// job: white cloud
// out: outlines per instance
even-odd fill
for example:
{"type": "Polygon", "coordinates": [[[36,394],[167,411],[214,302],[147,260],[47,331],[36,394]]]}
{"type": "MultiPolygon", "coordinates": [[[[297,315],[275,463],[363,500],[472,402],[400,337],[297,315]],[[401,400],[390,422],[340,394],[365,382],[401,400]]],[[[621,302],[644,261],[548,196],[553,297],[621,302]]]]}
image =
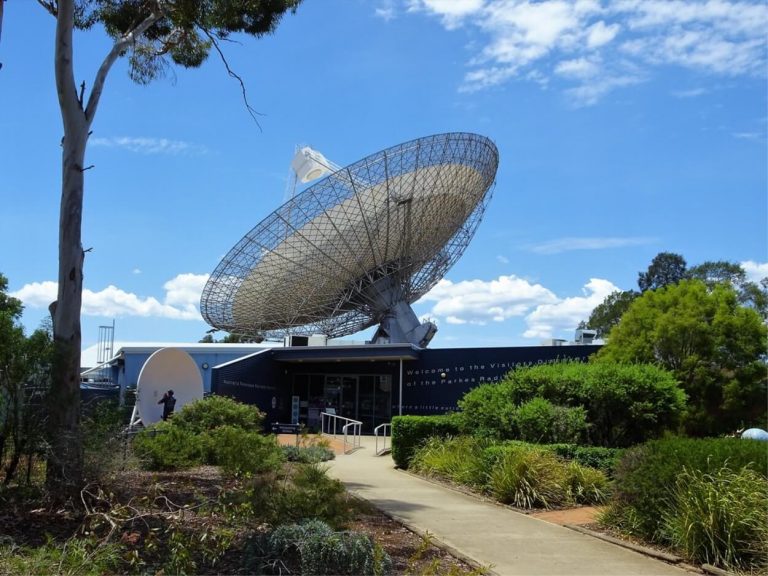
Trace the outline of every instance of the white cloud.
{"type": "Polygon", "coordinates": [[[584,250],[598,250],[631,246],[639,246],[653,243],[655,240],[651,238],[637,237],[565,237],[527,246],[525,247],[532,252],[540,254],[555,254],[569,251],[584,250]]]}
{"type": "Polygon", "coordinates": [[[607,93],[649,78],[655,66],[678,66],[713,75],[730,76],[744,75],[764,76],[766,67],[766,30],[768,26],[768,6],[761,0],[615,0],[608,2],[589,0],[405,0],[411,13],[418,12],[439,18],[446,29],[471,28],[481,33],[480,40],[471,42],[476,48],[460,90],[469,93],[516,79],[527,79],[535,69],[537,79],[556,77],[567,83],[566,92],[580,104],[594,104],[607,93]]]}
{"type": "Polygon", "coordinates": [[[394,0],[384,0],[379,6],[375,8],[375,16],[380,18],[387,22],[393,20],[396,16],[396,12],[394,2],[394,0]]]}
{"type": "Polygon", "coordinates": [[[496,258],[499,263],[504,264],[509,264],[510,262],[509,258],[508,258],[505,256],[501,255],[497,255],[497,257],[496,258]]]}
{"type": "Polygon", "coordinates": [[[739,139],[755,141],[764,142],[766,137],[765,133],[757,132],[740,132],[731,134],[736,138],[739,139]]]}
{"type": "Polygon", "coordinates": [[[758,283],[764,278],[768,277],[768,262],[762,263],[755,262],[750,260],[750,261],[741,262],[741,266],[745,271],[749,280],[758,283]]]}
{"type": "Polygon", "coordinates": [[[681,90],[673,91],[672,95],[678,98],[694,98],[706,94],[708,90],[701,88],[693,88],[686,90],[681,90]]]}
{"type": "Polygon", "coordinates": [[[600,20],[588,28],[587,33],[587,46],[590,48],[595,48],[600,47],[612,41],[616,37],[621,27],[618,23],[606,25],[604,21],[600,20]]]}
{"type": "Polygon", "coordinates": [[[148,155],[153,154],[188,155],[205,155],[208,151],[205,146],[197,144],[163,138],[139,137],[127,137],[123,136],[106,138],[100,137],[90,139],[90,144],[97,147],[116,148],[124,149],[129,151],[148,155]]]}
{"type": "Polygon", "coordinates": [[[491,281],[478,280],[468,280],[455,283],[445,279],[441,280],[433,289],[420,299],[418,303],[434,302],[430,314],[445,319],[448,324],[461,324],[465,323],[484,324],[490,321],[501,322],[512,317],[522,316],[538,304],[556,302],[557,298],[551,291],[538,284],[533,284],[511,274],[491,281]]]}
{"type": "Polygon", "coordinates": [[[434,303],[428,315],[443,320],[448,324],[455,325],[473,324],[478,325],[505,322],[515,318],[524,318],[527,328],[522,335],[526,338],[548,338],[564,335],[563,331],[573,331],[581,320],[588,318],[591,311],[611,293],[620,289],[608,280],[593,278],[583,287],[580,295],[572,297],[559,297],[541,284],[533,283],[510,274],[488,281],[478,279],[455,282],[443,279],[417,303],[419,304],[434,303]]]}
{"type": "Polygon", "coordinates": [[[464,18],[478,13],[484,6],[484,0],[409,0],[409,11],[413,12],[422,11],[439,16],[444,26],[448,29],[453,29],[461,25],[464,18]]]}
{"type": "Polygon", "coordinates": [[[132,271],[132,274],[136,275],[140,275],[142,272],[142,270],[138,268],[134,268],[132,271]]]}
{"type": "Polygon", "coordinates": [[[557,64],[554,71],[557,75],[568,76],[576,78],[587,78],[595,76],[600,70],[599,63],[585,58],[579,58],[575,59],[562,61],[557,64]]]}
{"type": "MultiPolygon", "coordinates": [[[[84,288],[83,292],[82,315],[115,317],[128,316],[153,317],[186,320],[197,320],[201,318],[197,307],[203,287],[209,275],[181,274],[164,284],[165,296],[162,302],[153,297],[143,298],[111,285],[97,292],[84,288]]],[[[46,307],[57,298],[57,282],[45,281],[27,284],[11,295],[21,300],[26,307],[46,307]]]]}
{"type": "Polygon", "coordinates": [[[565,298],[552,303],[541,304],[525,318],[528,328],[522,335],[527,338],[551,338],[566,330],[574,330],[580,321],[586,319],[594,308],[604,300],[606,296],[620,289],[608,280],[592,278],[584,287],[582,296],[565,298]]]}

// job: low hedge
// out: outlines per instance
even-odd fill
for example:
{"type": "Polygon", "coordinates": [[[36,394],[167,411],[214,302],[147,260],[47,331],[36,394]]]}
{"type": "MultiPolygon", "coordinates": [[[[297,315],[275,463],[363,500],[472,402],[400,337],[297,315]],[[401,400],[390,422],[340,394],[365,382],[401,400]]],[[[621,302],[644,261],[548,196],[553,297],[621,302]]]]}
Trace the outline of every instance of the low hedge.
{"type": "Polygon", "coordinates": [[[406,470],[416,449],[424,443],[429,437],[442,437],[455,436],[460,433],[459,420],[455,414],[433,416],[397,416],[392,419],[392,457],[396,465],[406,470]]]}
{"type": "Polygon", "coordinates": [[[684,470],[712,474],[724,468],[737,472],[748,467],[765,478],[768,473],[768,450],[763,442],[733,438],[721,438],[699,439],[674,437],[654,441],[626,450],[618,464],[614,476],[614,507],[624,512],[609,522],[637,535],[655,541],[666,541],[661,520],[673,504],[671,496],[677,478],[684,470]],[[631,516],[631,522],[626,522],[631,516]]]}

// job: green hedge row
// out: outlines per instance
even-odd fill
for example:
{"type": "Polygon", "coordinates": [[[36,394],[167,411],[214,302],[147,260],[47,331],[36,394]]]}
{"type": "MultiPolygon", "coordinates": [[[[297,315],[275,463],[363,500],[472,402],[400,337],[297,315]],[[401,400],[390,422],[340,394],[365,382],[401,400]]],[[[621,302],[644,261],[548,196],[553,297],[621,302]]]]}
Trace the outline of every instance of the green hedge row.
{"type": "Polygon", "coordinates": [[[392,419],[392,458],[397,466],[404,469],[408,467],[414,452],[418,448],[431,437],[442,437],[455,436],[460,433],[459,420],[456,414],[434,416],[397,416],[392,419]]]}

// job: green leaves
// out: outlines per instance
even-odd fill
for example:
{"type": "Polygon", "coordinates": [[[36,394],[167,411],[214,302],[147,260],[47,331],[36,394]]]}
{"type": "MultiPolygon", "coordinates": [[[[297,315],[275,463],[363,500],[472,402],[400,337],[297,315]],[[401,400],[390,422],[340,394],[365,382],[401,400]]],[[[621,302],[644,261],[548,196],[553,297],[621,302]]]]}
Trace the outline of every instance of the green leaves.
{"type": "Polygon", "coordinates": [[[589,443],[605,446],[628,446],[659,435],[666,429],[674,428],[683,409],[685,397],[671,373],[650,365],[626,365],[605,362],[600,364],[566,363],[538,366],[512,371],[501,383],[482,385],[469,391],[459,403],[462,411],[459,415],[464,429],[498,439],[516,439],[524,435],[534,441],[531,417],[538,413],[547,422],[538,424],[539,429],[553,427],[562,429],[563,437],[557,439],[551,434],[544,434],[544,441],[570,441],[580,433],[579,416],[574,410],[581,410],[586,416],[587,432],[589,443]],[[554,406],[545,411],[541,398],[554,406]],[[538,398],[538,403],[523,408],[524,404],[538,398]]]}
{"type": "Polygon", "coordinates": [[[755,310],[742,307],[733,288],[724,284],[717,284],[711,290],[700,280],[687,280],[673,286],[645,293],[635,301],[614,330],[607,344],[596,356],[596,362],[653,363],[674,373],[688,396],[688,410],[684,420],[687,433],[701,436],[728,432],[754,424],[765,424],[765,366],[762,360],[765,352],[768,330],[755,310]]]}

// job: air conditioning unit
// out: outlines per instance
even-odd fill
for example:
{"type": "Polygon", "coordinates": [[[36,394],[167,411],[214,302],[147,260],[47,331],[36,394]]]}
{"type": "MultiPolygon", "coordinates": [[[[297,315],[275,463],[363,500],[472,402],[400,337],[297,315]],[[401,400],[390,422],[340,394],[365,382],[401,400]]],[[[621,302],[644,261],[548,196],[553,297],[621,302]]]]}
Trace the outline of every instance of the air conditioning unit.
{"type": "Polygon", "coordinates": [[[577,329],[575,335],[575,340],[576,344],[583,344],[588,345],[593,344],[593,342],[597,337],[597,331],[590,329],[577,329]]]}

